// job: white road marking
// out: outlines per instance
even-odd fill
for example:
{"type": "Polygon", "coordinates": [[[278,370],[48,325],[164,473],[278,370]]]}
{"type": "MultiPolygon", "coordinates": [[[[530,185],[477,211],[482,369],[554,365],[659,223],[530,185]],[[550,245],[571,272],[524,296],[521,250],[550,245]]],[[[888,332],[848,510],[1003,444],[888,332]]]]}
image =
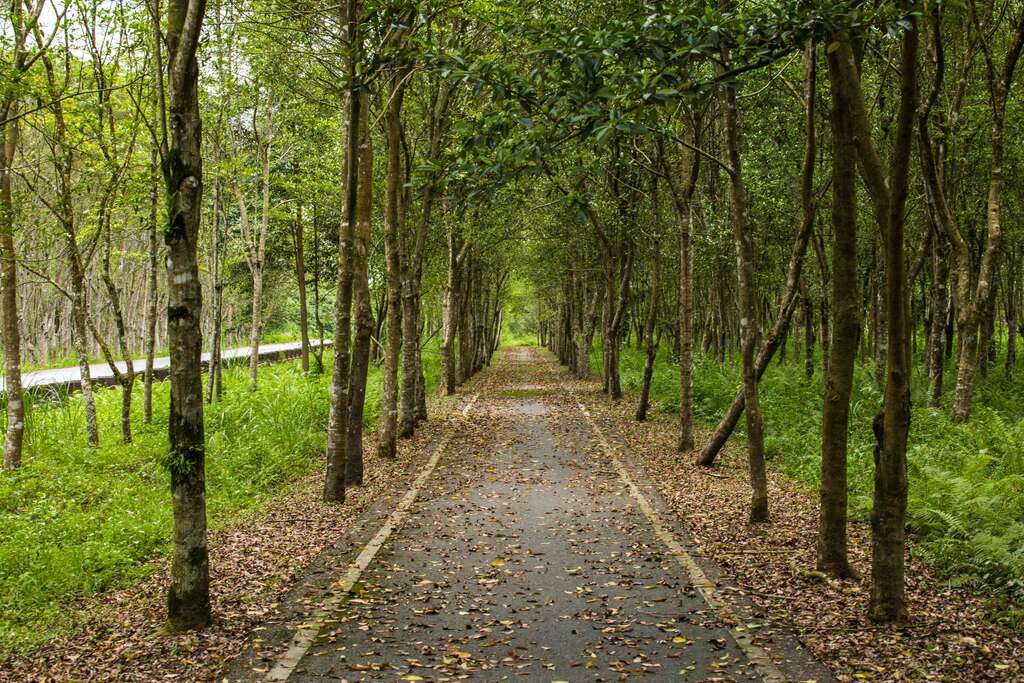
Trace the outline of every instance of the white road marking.
{"type": "MultiPolygon", "coordinates": [[[[281,683],[288,680],[326,623],[348,595],[361,576],[394,531],[400,528],[423,486],[434,470],[451,440],[452,434],[450,428],[418,476],[379,530],[361,551],[342,577],[331,586],[332,595],[323,602],[319,610],[308,620],[301,625],[293,637],[289,647],[265,677],[264,681],[281,683]]],[[[480,393],[473,396],[461,412],[462,417],[467,418],[480,393]]]]}
{"type": "Polygon", "coordinates": [[[689,575],[691,582],[711,608],[715,610],[727,625],[730,634],[737,645],[757,671],[764,683],[784,683],[789,680],[773,662],[766,650],[754,643],[750,635],[750,631],[719,593],[717,587],[682,545],[641,491],[596,423],[583,403],[577,404],[600,442],[605,453],[630,491],[632,496],[652,526],[656,535],[689,575]]]}

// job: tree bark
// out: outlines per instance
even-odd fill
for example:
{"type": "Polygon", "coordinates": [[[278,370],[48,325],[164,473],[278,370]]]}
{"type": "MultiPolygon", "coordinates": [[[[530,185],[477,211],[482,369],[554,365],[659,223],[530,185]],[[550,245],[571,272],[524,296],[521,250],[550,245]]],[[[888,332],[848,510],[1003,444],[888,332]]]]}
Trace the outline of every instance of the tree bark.
{"type": "Polygon", "coordinates": [[[8,120],[18,113],[14,103],[4,102],[0,112],[0,319],[2,319],[5,386],[7,401],[7,425],[4,446],[4,469],[13,470],[21,466],[25,415],[21,376],[21,341],[17,295],[17,266],[14,237],[14,207],[12,189],[12,168],[17,147],[18,128],[16,122],[8,120]]]}
{"type": "MultiPolygon", "coordinates": [[[[949,243],[943,234],[936,234],[933,244],[932,262],[931,321],[929,333],[928,347],[929,406],[940,407],[942,397],[945,359],[944,354],[944,333],[949,311],[948,273],[949,269],[949,243]]],[[[936,233],[941,229],[935,226],[936,233]]]]}
{"type": "MultiPolygon", "coordinates": [[[[353,275],[353,240],[357,209],[359,175],[359,124],[361,117],[361,99],[353,86],[349,91],[345,160],[345,202],[344,213],[339,230],[337,285],[335,304],[334,363],[332,371],[331,398],[327,445],[327,469],[324,494],[324,502],[343,502],[345,498],[345,482],[349,405],[349,382],[353,275]]],[[[349,35],[354,35],[357,21],[358,0],[347,0],[346,11],[349,35]]],[[[353,62],[350,67],[350,77],[354,77],[355,67],[353,62]]]]}
{"type": "Polygon", "coordinates": [[[809,288],[805,283],[802,299],[803,303],[804,343],[804,375],[809,379],[813,377],[815,364],[814,353],[815,336],[814,325],[814,308],[813,301],[810,295],[809,288]]]}
{"type": "Polygon", "coordinates": [[[199,628],[210,623],[209,570],[206,531],[204,422],[200,359],[202,347],[202,298],[197,257],[202,198],[201,120],[199,110],[197,49],[205,7],[205,0],[169,0],[166,38],[168,47],[169,143],[162,162],[168,210],[167,223],[164,234],[167,251],[168,335],[170,356],[169,457],[174,522],[171,579],[167,599],[169,625],[175,630],[199,628]]]}
{"type": "MultiPolygon", "coordinates": [[[[851,114],[853,95],[839,63],[847,54],[838,48],[827,55],[832,86],[832,163],[833,183],[832,230],[832,297],[831,306],[833,339],[829,349],[829,360],[825,376],[825,390],[823,406],[820,505],[816,562],[818,569],[839,578],[851,578],[854,574],[848,559],[847,521],[848,517],[847,462],[850,399],[861,323],[857,281],[856,168],[857,158],[851,114]]],[[[846,35],[833,35],[829,44],[849,44],[846,35]]]]}
{"type": "Polygon", "coordinates": [[[310,368],[310,344],[308,324],[308,311],[306,291],[306,281],[305,258],[304,251],[305,243],[302,209],[301,203],[298,208],[294,226],[295,270],[296,281],[298,290],[299,310],[299,320],[301,347],[300,356],[301,369],[304,373],[308,373],[310,368]]]}
{"type": "MultiPolygon", "coordinates": [[[[732,226],[736,250],[739,290],[743,390],[747,420],[748,461],[752,492],[749,520],[753,523],[767,521],[769,516],[766,468],[764,454],[763,422],[758,395],[758,376],[755,361],[755,352],[759,330],[758,301],[756,293],[753,234],[748,222],[746,191],[742,174],[737,99],[734,85],[724,85],[721,91],[726,146],[728,151],[732,226]]],[[[730,68],[731,61],[728,50],[722,49],[722,63],[716,68],[722,74],[730,68]]]]}
{"type": "Polygon", "coordinates": [[[372,215],[373,165],[372,139],[368,126],[368,98],[363,92],[362,97],[360,128],[359,171],[360,175],[352,258],[353,286],[353,302],[356,329],[353,344],[349,384],[349,413],[347,429],[347,454],[345,476],[347,485],[361,485],[363,481],[363,447],[362,440],[366,387],[372,338],[374,327],[368,279],[368,264],[372,215]]]}
{"type": "Polygon", "coordinates": [[[885,240],[886,289],[885,304],[888,328],[887,375],[882,408],[875,417],[874,428],[876,438],[874,504],[872,512],[872,579],[868,616],[875,622],[902,622],[907,616],[904,584],[905,518],[907,498],[906,445],[910,422],[910,344],[907,332],[909,313],[906,291],[905,257],[903,245],[905,211],[914,123],[917,106],[917,56],[918,34],[915,16],[901,37],[900,89],[899,108],[888,173],[884,169],[873,141],[858,69],[849,40],[840,40],[834,54],[839,90],[850,95],[848,108],[861,176],[868,190],[875,219],[885,240]]]}
{"type": "Polygon", "coordinates": [[[398,369],[402,340],[401,316],[402,312],[402,278],[403,274],[400,251],[399,236],[403,231],[399,224],[403,219],[405,210],[402,202],[404,173],[401,155],[401,116],[404,93],[405,69],[396,69],[393,74],[385,119],[387,150],[387,174],[384,216],[384,240],[386,271],[386,287],[389,304],[386,315],[386,343],[382,373],[382,390],[379,411],[381,417],[377,447],[378,457],[394,458],[396,454],[398,422],[398,369]]]}
{"type": "MultiPolygon", "coordinates": [[[[693,318],[694,314],[692,237],[693,233],[693,209],[692,200],[696,190],[700,169],[700,156],[684,145],[680,145],[681,159],[686,180],[685,186],[680,187],[664,154],[660,138],[657,143],[659,152],[676,209],[678,225],[680,273],[679,280],[678,323],[679,399],[679,433],[677,441],[677,451],[687,453],[695,448],[693,400],[693,318]]],[[[689,127],[691,131],[697,131],[700,123],[694,119],[689,127]]],[[[698,141],[694,133],[690,143],[696,145],[698,141]]]]}
{"type": "Polygon", "coordinates": [[[145,355],[143,412],[145,424],[151,424],[153,416],[153,391],[158,297],[158,265],[159,261],[158,240],[159,155],[155,146],[151,153],[150,165],[151,175],[149,222],[147,232],[148,245],[147,282],[145,324],[145,355]]]}
{"type": "MultiPolygon", "coordinates": [[[[644,330],[644,337],[646,341],[646,354],[639,403],[636,413],[636,421],[646,421],[649,405],[650,389],[659,342],[656,332],[658,313],[660,285],[661,258],[660,253],[660,240],[656,239],[653,244],[653,263],[651,283],[651,293],[647,300],[648,310],[644,330]]],[[[657,208],[654,212],[657,216],[657,208]]]]}
{"type": "MultiPolygon", "coordinates": [[[[754,381],[758,382],[779,346],[790,323],[797,301],[804,256],[814,231],[817,203],[813,194],[814,165],[816,150],[816,134],[814,130],[816,77],[814,60],[805,56],[805,118],[806,134],[804,155],[801,174],[801,192],[802,212],[801,225],[792,249],[787,271],[786,288],[781,299],[775,321],[754,362],[754,381]]],[[[698,457],[698,463],[704,466],[711,466],[735,428],[746,407],[747,388],[744,384],[698,457]]],[[[756,298],[750,305],[756,314],[756,298]]]]}
{"type": "Polygon", "coordinates": [[[906,452],[911,416],[911,376],[904,246],[904,222],[915,111],[917,107],[917,56],[918,42],[917,19],[910,17],[911,27],[904,32],[902,43],[900,105],[888,186],[888,223],[885,227],[886,281],[886,306],[888,329],[888,367],[883,406],[873,422],[876,438],[874,503],[871,517],[872,529],[872,584],[869,605],[869,617],[876,622],[901,622],[907,619],[904,579],[905,567],[905,520],[908,490],[906,452]]]}

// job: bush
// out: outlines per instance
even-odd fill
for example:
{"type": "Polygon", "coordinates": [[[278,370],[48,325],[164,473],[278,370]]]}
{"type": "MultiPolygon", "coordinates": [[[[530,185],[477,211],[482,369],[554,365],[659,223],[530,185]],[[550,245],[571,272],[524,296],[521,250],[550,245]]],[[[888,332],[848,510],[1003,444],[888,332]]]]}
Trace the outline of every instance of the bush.
{"type": "MultiPolygon", "coordinates": [[[[988,379],[978,377],[973,416],[966,424],[951,424],[948,411],[926,407],[927,380],[918,374],[914,378],[914,405],[908,451],[909,496],[908,524],[919,543],[949,580],[979,584],[999,591],[1015,603],[1024,599],[1024,421],[1019,397],[1023,388],[1020,381],[1003,378],[1001,370],[993,370],[988,379]]],[[[802,364],[772,362],[760,384],[765,426],[767,458],[783,473],[815,487],[820,483],[822,392],[820,366],[812,379],[804,377],[802,364]]],[[[850,418],[849,453],[850,506],[852,514],[866,518],[871,510],[874,437],[870,425],[883,397],[874,383],[874,366],[856,366],[850,418]]],[[[694,370],[695,408],[696,418],[710,426],[717,423],[741,386],[739,363],[721,365],[709,358],[697,357],[694,370]]],[[[661,351],[652,382],[652,397],[659,411],[678,411],[678,367],[661,351]]],[[[644,357],[640,349],[625,347],[622,354],[621,367],[624,386],[635,391],[641,382],[644,357]]],[[[594,367],[601,367],[600,351],[593,356],[594,367]]],[[[947,368],[948,379],[956,368],[947,368]]],[[[736,430],[742,434],[744,422],[736,430]]]]}

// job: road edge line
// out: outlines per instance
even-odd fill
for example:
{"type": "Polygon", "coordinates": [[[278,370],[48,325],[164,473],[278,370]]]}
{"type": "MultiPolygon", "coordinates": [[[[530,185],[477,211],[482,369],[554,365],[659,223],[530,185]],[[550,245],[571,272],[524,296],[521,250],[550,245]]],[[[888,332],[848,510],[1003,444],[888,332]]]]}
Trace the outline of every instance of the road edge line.
{"type": "Polygon", "coordinates": [[[685,549],[637,485],[584,404],[578,401],[578,406],[601,444],[604,451],[629,489],[632,496],[652,526],[656,536],[663,543],[689,576],[691,582],[709,606],[714,609],[727,625],[730,636],[756,670],[764,683],[785,683],[789,680],[775,664],[766,650],[753,642],[748,630],[739,617],[719,593],[717,585],[710,579],[696,561],[685,549]]]}
{"type": "MultiPolygon", "coordinates": [[[[331,585],[332,595],[322,602],[319,610],[296,631],[287,650],[276,660],[275,664],[263,679],[268,683],[282,683],[288,680],[326,623],[351,591],[361,576],[394,531],[400,528],[423,486],[438,464],[452,438],[452,433],[449,429],[409,489],[372,539],[366,544],[341,578],[331,585]]],[[[460,412],[465,419],[480,395],[476,393],[460,412]]]]}

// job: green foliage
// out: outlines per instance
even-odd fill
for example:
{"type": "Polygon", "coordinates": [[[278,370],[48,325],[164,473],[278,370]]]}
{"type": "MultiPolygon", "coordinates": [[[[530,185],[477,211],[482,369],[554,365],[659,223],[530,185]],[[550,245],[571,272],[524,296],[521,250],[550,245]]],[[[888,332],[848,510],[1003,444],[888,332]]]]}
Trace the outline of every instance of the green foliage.
{"type": "MultiPolygon", "coordinates": [[[[947,409],[926,408],[926,380],[916,375],[914,407],[908,452],[909,493],[908,524],[937,569],[954,582],[983,585],[1018,603],[1024,596],[1024,457],[1019,446],[1024,440],[1024,411],[1015,399],[1022,392],[1021,381],[1004,379],[1000,370],[993,370],[989,379],[979,378],[973,417],[967,424],[951,424],[947,409]]],[[[804,376],[802,363],[772,363],[760,384],[765,424],[767,458],[785,474],[815,487],[820,481],[822,393],[820,366],[811,380],[804,376]]],[[[850,415],[849,476],[851,513],[865,519],[870,512],[873,483],[873,436],[870,423],[883,398],[873,381],[873,365],[857,365],[850,415]]],[[[741,384],[739,363],[720,365],[712,359],[699,357],[694,361],[695,416],[710,427],[717,423],[741,384]]],[[[663,351],[655,370],[651,392],[659,411],[673,413],[678,410],[678,370],[663,351]]],[[[644,357],[639,349],[624,348],[621,361],[623,386],[636,391],[641,382],[644,357]]],[[[593,355],[594,367],[600,367],[600,353],[593,355]]]]}
{"type": "MultiPolygon", "coordinates": [[[[169,550],[171,512],[168,477],[159,460],[167,450],[166,415],[169,387],[165,381],[154,384],[154,424],[146,425],[141,422],[142,382],[136,384],[134,444],[122,444],[119,433],[120,389],[99,389],[96,394],[102,440],[99,449],[87,448],[80,395],[58,404],[37,400],[28,409],[24,465],[20,470],[0,476],[0,601],[0,657],[37,646],[72,625],[69,607],[76,599],[102,589],[127,585],[153,569],[145,560],[169,550]]],[[[208,512],[212,528],[223,528],[282,492],[288,482],[320,466],[329,404],[330,368],[323,375],[303,374],[296,360],[282,364],[261,366],[258,387],[250,390],[245,367],[235,366],[226,369],[224,401],[206,408],[208,512]]],[[[378,368],[372,366],[368,382],[366,415],[368,425],[375,422],[380,385],[378,368]]],[[[423,350],[428,387],[437,386],[437,349],[432,346],[423,350]]]]}

